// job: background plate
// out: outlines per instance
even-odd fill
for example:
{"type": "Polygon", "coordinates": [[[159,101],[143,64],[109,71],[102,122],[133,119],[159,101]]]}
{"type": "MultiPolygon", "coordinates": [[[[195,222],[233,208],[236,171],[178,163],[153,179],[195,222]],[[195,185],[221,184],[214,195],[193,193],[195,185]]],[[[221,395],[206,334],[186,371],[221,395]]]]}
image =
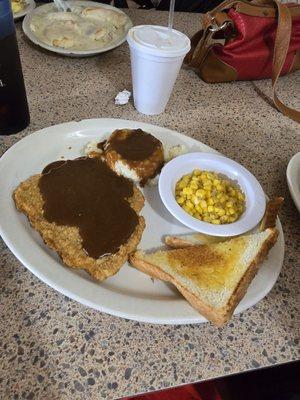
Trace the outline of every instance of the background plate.
{"type": "Polygon", "coordinates": [[[34,0],[26,0],[26,4],[27,3],[23,10],[22,10],[18,12],[13,14],[14,19],[15,21],[18,20],[23,17],[27,14],[31,12],[35,7],[36,5],[34,0]]]}
{"type": "Polygon", "coordinates": [[[286,173],[289,190],[292,198],[300,214],[300,152],[297,152],[291,159],[288,164],[286,173]]]}
{"type": "Polygon", "coordinates": [[[98,49],[88,50],[73,50],[65,49],[49,45],[40,40],[30,28],[30,22],[32,17],[35,13],[39,13],[42,10],[52,10],[55,4],[51,3],[45,4],[37,8],[31,12],[27,14],[23,21],[22,27],[25,34],[32,42],[41,47],[47,50],[60,54],[67,56],[74,57],[84,57],[91,56],[105,52],[113,49],[117,47],[126,41],[126,37],[129,29],[132,27],[132,23],[130,19],[124,12],[119,9],[109,5],[95,2],[91,1],[69,0],[69,3],[76,5],[83,5],[87,7],[98,7],[102,8],[111,9],[117,12],[121,13],[126,16],[128,22],[127,22],[125,30],[123,35],[116,40],[104,47],[98,49]]]}
{"type": "MultiPolygon", "coordinates": [[[[115,129],[127,128],[132,129],[140,128],[151,133],[168,146],[185,144],[191,152],[202,151],[216,153],[216,151],[200,142],[168,129],[139,122],[114,119],[95,119],[56,125],[36,132],[19,141],[6,152],[0,160],[0,233],[8,247],[23,264],[42,281],[67,296],[88,306],[113,315],[144,322],[168,324],[181,324],[206,322],[205,318],[198,314],[183,298],[174,287],[157,280],[153,281],[146,275],[125,264],[117,274],[102,283],[96,281],[85,272],[64,267],[57,254],[46,247],[39,234],[31,228],[26,217],[15,209],[12,193],[19,183],[30,176],[41,172],[44,166],[53,161],[64,158],[74,158],[82,155],[83,148],[90,140],[104,140],[115,129]]],[[[172,217],[161,202],[157,187],[145,187],[144,192],[146,201],[142,213],[146,221],[146,227],[139,248],[146,250],[162,246],[162,237],[167,234],[185,234],[191,232],[172,217]]],[[[235,314],[245,310],[258,302],[271,290],[277,279],[281,269],[284,253],[284,240],[281,225],[278,218],[279,238],[249,288],[248,292],[235,311],[235,314]]]]}

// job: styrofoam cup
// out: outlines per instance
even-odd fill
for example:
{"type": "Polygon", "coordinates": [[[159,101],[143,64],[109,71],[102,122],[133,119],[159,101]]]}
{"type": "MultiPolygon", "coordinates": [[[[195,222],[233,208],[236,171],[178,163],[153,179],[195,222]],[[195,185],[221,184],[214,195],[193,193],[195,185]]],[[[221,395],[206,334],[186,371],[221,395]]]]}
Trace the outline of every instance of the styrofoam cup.
{"type": "Polygon", "coordinates": [[[130,29],[128,33],[127,40],[130,48],[131,58],[131,64],[133,87],[134,104],[137,110],[143,114],[152,115],[160,114],[164,111],[173,89],[173,87],[185,56],[190,49],[190,39],[182,33],[173,29],[170,32],[167,27],[151,25],[140,25],[130,29]]]}

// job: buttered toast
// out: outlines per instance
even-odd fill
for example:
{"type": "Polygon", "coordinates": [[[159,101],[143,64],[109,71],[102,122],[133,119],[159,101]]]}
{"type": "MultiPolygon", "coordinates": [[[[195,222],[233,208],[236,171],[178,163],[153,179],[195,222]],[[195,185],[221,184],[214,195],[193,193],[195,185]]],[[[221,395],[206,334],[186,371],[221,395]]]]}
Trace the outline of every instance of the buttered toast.
{"type": "Polygon", "coordinates": [[[164,237],[164,243],[173,248],[181,248],[199,245],[211,244],[216,243],[222,242],[230,239],[230,237],[222,237],[212,236],[195,232],[195,233],[177,236],[172,236],[168,235],[164,237]]]}
{"type": "Polygon", "coordinates": [[[152,277],[173,283],[190,304],[209,320],[218,326],[222,326],[229,320],[238,304],[245,294],[250,284],[257,272],[260,264],[265,258],[277,239],[278,233],[275,228],[269,228],[264,231],[250,235],[237,237],[224,242],[197,246],[192,246],[180,249],[160,251],[149,253],[138,251],[131,255],[130,261],[133,266],[152,277]]]}
{"type": "Polygon", "coordinates": [[[266,210],[263,218],[260,224],[259,231],[263,231],[268,228],[275,227],[277,218],[280,210],[284,201],[284,197],[278,197],[276,198],[268,201],[266,208],[266,210]]]}
{"type": "MultiPolygon", "coordinates": [[[[188,234],[177,236],[172,236],[168,235],[164,237],[165,244],[173,248],[182,248],[190,246],[208,244],[216,243],[225,241],[230,239],[230,237],[222,237],[212,236],[196,232],[188,234]]],[[[268,228],[272,228],[276,226],[276,220],[284,200],[281,196],[276,198],[268,201],[263,219],[262,220],[259,227],[259,231],[262,232],[268,228]]]]}

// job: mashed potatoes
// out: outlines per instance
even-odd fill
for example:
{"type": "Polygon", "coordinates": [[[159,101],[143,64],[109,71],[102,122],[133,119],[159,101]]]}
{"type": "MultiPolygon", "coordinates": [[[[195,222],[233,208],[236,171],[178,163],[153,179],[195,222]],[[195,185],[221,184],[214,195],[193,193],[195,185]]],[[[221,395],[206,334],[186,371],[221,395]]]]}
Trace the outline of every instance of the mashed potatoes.
{"type": "MultiPolygon", "coordinates": [[[[117,174],[121,175],[135,182],[136,183],[140,183],[140,178],[137,174],[135,170],[130,168],[124,161],[119,160],[115,163],[114,167],[117,174]]],[[[188,151],[187,147],[183,144],[179,144],[171,147],[165,145],[163,146],[164,160],[165,163],[180,155],[187,153],[188,151]]],[[[103,150],[98,145],[99,141],[94,140],[87,143],[83,150],[84,156],[93,157],[101,157],[103,150]]],[[[159,174],[157,174],[154,178],[148,179],[147,184],[151,186],[155,186],[158,184],[159,174]]]]}
{"type": "Polygon", "coordinates": [[[49,8],[33,15],[30,24],[30,28],[41,41],[49,45],[72,50],[93,50],[101,48],[115,41],[124,34],[128,20],[125,14],[113,10],[100,7],[95,7],[73,6],[71,12],[57,11],[54,6],[49,11],[49,8]]]}

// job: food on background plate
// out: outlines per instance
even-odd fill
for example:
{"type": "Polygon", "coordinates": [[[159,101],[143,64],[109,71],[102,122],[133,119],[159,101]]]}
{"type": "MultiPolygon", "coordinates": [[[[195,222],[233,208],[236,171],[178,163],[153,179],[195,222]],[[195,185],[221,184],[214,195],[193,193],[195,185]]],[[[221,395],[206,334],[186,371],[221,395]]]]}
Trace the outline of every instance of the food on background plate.
{"type": "Polygon", "coordinates": [[[114,131],[106,141],[98,143],[96,149],[93,144],[88,144],[88,155],[91,157],[104,157],[109,167],[119,175],[123,176],[142,185],[146,185],[147,181],[155,177],[160,171],[164,163],[164,159],[162,143],[152,135],[143,131],[142,129],[121,129],[114,131]]]}
{"type": "Polygon", "coordinates": [[[237,184],[231,181],[220,174],[210,171],[203,171],[196,169],[190,173],[185,175],[176,183],[175,192],[175,197],[178,204],[189,214],[195,218],[207,222],[215,224],[225,224],[235,222],[241,216],[245,209],[245,196],[237,184]]]}
{"type": "Polygon", "coordinates": [[[109,23],[117,29],[122,27],[126,24],[127,20],[126,15],[117,11],[97,6],[95,7],[89,7],[85,8],[82,10],[81,15],[89,20],[94,21],[101,22],[105,24],[109,23]]]}
{"type": "MultiPolygon", "coordinates": [[[[208,244],[213,243],[222,242],[231,238],[229,237],[222,237],[212,236],[196,232],[188,234],[177,236],[173,236],[167,235],[164,239],[165,244],[173,248],[181,248],[196,245],[208,244]]],[[[268,201],[266,208],[265,213],[260,225],[259,230],[261,232],[268,228],[274,228],[276,225],[276,220],[280,210],[282,204],[284,200],[282,197],[278,197],[273,200],[268,201]]]]}
{"type": "Polygon", "coordinates": [[[19,12],[24,10],[27,5],[27,2],[23,0],[12,0],[11,3],[13,14],[15,14],[19,13],[19,12]]]}
{"type": "Polygon", "coordinates": [[[71,12],[59,11],[53,6],[53,10],[44,10],[34,13],[30,22],[30,28],[41,41],[49,45],[72,50],[92,50],[101,48],[115,41],[124,34],[126,25],[128,21],[126,15],[120,12],[105,8],[97,7],[71,6],[71,12]]]}
{"type": "Polygon", "coordinates": [[[103,160],[96,158],[81,158],[73,160],[61,161],[51,164],[44,169],[43,174],[34,175],[19,185],[14,192],[13,196],[17,209],[26,214],[31,224],[41,235],[45,243],[59,254],[66,265],[70,267],[84,269],[91,275],[101,281],[116,273],[128,258],[129,254],[134,251],[141,238],[145,225],[144,218],[138,215],[144,204],[144,198],[139,189],[135,187],[131,181],[115,174],[103,160]]]}
{"type": "Polygon", "coordinates": [[[238,237],[219,243],[187,247],[181,249],[158,251],[147,253],[138,251],[131,255],[130,261],[133,266],[152,277],[173,283],[190,304],[209,320],[218,326],[222,326],[229,320],[238,304],[244,296],[249,286],[256,274],[260,265],[266,257],[269,251],[277,240],[278,232],[275,228],[269,228],[262,232],[238,237]]]}

